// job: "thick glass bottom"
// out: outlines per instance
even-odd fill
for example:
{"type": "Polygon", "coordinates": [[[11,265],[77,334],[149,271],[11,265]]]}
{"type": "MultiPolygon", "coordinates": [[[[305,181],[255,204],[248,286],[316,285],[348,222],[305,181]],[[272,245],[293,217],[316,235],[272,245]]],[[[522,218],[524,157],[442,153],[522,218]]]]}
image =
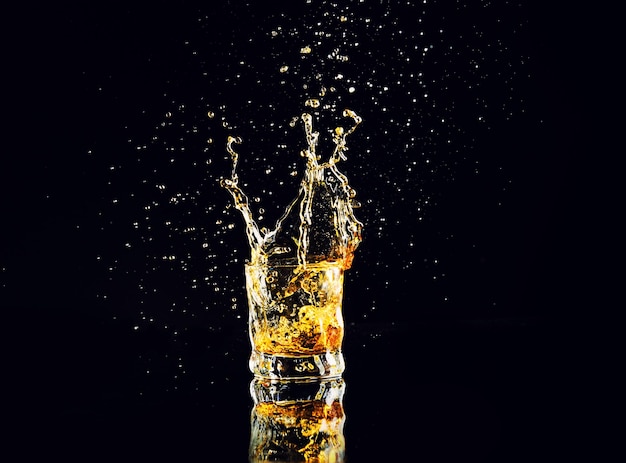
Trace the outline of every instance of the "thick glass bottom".
{"type": "Polygon", "coordinates": [[[253,350],[249,362],[250,369],[255,376],[272,379],[289,379],[322,378],[338,377],[344,372],[345,364],[343,356],[341,352],[319,354],[302,356],[285,356],[262,353],[253,350]]]}

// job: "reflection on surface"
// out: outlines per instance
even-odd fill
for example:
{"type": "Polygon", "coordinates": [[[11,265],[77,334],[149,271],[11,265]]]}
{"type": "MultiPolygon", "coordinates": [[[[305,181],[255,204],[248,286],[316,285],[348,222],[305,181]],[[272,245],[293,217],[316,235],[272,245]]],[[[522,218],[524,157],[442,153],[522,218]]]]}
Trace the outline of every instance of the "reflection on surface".
{"type": "Polygon", "coordinates": [[[345,445],[343,430],[345,419],[343,400],[345,389],[345,383],[342,378],[315,380],[280,381],[255,378],[250,384],[250,391],[254,404],[251,414],[251,430],[249,456],[251,463],[272,462],[293,462],[340,463],[344,461],[345,445]]]}

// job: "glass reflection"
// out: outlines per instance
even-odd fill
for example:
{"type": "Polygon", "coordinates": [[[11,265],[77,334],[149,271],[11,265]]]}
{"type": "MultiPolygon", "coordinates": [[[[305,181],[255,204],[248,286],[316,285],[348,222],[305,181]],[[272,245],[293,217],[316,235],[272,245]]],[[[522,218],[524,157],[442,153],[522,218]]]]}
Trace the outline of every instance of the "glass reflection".
{"type": "Polygon", "coordinates": [[[343,432],[345,417],[343,406],[343,398],[345,390],[345,381],[340,378],[317,380],[274,380],[255,378],[250,385],[250,391],[254,404],[251,414],[251,430],[249,452],[250,463],[275,462],[288,462],[343,463],[345,453],[345,441],[343,432]]]}

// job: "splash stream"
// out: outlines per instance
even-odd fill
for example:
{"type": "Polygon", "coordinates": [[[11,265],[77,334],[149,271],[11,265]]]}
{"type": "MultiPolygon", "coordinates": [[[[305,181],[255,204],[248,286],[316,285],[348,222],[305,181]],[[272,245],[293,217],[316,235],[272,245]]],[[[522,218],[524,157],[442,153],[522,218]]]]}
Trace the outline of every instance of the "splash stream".
{"type": "MultiPolygon", "coordinates": [[[[248,198],[239,185],[237,170],[239,155],[232,145],[243,143],[240,137],[228,136],[227,150],[231,157],[233,167],[230,179],[222,179],[221,184],[233,197],[236,209],[240,211],[244,219],[251,252],[250,264],[263,265],[280,260],[285,263],[295,263],[304,268],[308,264],[325,262],[340,263],[342,269],[351,268],[354,252],[362,239],[362,223],[357,220],[352,210],[360,205],[354,200],[356,193],[349,185],[347,177],[337,169],[338,162],[346,160],[347,137],[354,132],[362,120],[353,110],[345,109],[342,116],[352,118],[353,125],[347,130],[340,126],[336,127],[332,133],[333,151],[326,162],[320,162],[321,156],[316,153],[320,132],[313,130],[313,117],[306,112],[300,117],[304,124],[307,146],[300,154],[306,159],[306,167],[297,196],[287,207],[273,229],[259,228],[250,208],[248,198]]],[[[307,100],[307,106],[319,105],[318,100],[307,100]]]]}

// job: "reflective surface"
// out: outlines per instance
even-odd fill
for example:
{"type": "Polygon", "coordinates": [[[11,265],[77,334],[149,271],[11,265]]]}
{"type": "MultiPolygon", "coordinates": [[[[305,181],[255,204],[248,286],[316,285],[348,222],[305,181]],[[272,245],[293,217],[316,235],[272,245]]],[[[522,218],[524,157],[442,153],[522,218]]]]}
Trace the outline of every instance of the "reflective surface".
{"type": "Polygon", "coordinates": [[[249,387],[254,404],[251,415],[251,431],[249,453],[250,463],[272,462],[288,462],[343,463],[345,455],[345,440],[343,431],[345,419],[343,404],[345,384],[341,377],[329,380],[285,381],[254,379],[249,387]]]}
{"type": "MultiPolygon", "coordinates": [[[[420,322],[402,326],[395,324],[347,324],[345,395],[323,396],[332,402],[316,401],[319,388],[305,397],[313,399],[298,414],[286,404],[291,398],[288,389],[272,388],[276,383],[253,383],[257,404],[262,403],[277,414],[255,419],[255,402],[250,393],[251,374],[245,366],[250,352],[245,330],[211,336],[211,342],[225,348],[219,356],[199,347],[206,334],[198,332],[198,344],[187,346],[184,372],[158,352],[172,352],[166,340],[156,333],[138,338],[120,325],[97,323],[87,317],[40,315],[43,325],[16,323],[21,339],[34,339],[48,348],[22,352],[22,360],[6,379],[10,387],[20,385],[19,393],[11,395],[16,412],[12,428],[23,454],[56,455],[74,459],[133,457],[140,459],[171,458],[180,461],[213,461],[248,462],[251,443],[267,455],[269,428],[259,429],[257,424],[284,425],[280,411],[293,411],[291,424],[306,422],[306,413],[317,410],[330,431],[340,433],[343,424],[346,461],[422,461],[506,462],[553,461],[569,449],[586,449],[591,442],[583,438],[571,441],[585,429],[586,403],[583,392],[591,377],[600,377],[585,355],[576,326],[537,319],[420,322]],[[136,353],[151,351],[150,372],[145,371],[146,362],[136,360],[136,353]],[[81,324],[81,331],[67,328],[81,324]]],[[[284,437],[304,439],[301,426],[288,429],[284,437]]],[[[590,325],[585,332],[589,339],[594,334],[590,325]]]]}

